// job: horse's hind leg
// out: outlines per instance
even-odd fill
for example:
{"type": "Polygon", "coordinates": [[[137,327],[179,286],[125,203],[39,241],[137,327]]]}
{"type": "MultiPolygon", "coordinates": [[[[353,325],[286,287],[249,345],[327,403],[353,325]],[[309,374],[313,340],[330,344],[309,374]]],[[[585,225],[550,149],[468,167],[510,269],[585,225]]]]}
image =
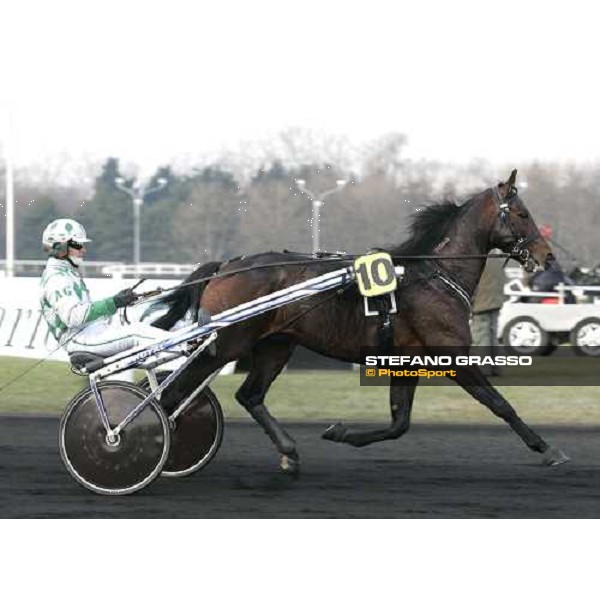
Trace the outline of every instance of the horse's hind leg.
{"type": "Polygon", "coordinates": [[[345,443],[358,447],[365,446],[375,442],[396,439],[403,435],[410,429],[410,419],[414,396],[418,382],[418,377],[403,378],[393,377],[390,386],[390,406],[392,422],[388,428],[359,431],[348,430],[345,426],[340,423],[331,426],[323,433],[322,437],[327,440],[345,443]]]}
{"type": "Polygon", "coordinates": [[[264,404],[264,398],[270,386],[288,361],[293,351],[295,345],[288,336],[276,334],[259,342],[251,351],[251,367],[247,377],[236,393],[236,399],[250,414],[263,429],[280,452],[281,456],[281,469],[286,472],[296,474],[299,470],[300,463],[295,441],[269,412],[264,404]]]}
{"type": "Polygon", "coordinates": [[[458,371],[456,379],[458,384],[477,400],[488,408],[497,416],[505,420],[530,449],[543,454],[543,463],[552,466],[560,464],[570,460],[560,448],[552,448],[519,417],[514,409],[509,403],[490,383],[478,367],[469,367],[458,371]]]}

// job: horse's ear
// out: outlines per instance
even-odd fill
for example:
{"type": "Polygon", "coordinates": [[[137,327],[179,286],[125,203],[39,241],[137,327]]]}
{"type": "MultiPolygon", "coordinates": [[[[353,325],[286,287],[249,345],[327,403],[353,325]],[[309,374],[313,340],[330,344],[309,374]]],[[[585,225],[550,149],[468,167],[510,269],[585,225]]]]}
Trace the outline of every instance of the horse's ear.
{"type": "Polygon", "coordinates": [[[514,185],[516,181],[517,170],[515,168],[511,173],[511,174],[507,182],[502,182],[498,184],[498,190],[501,197],[504,198],[508,193],[514,185]]]}

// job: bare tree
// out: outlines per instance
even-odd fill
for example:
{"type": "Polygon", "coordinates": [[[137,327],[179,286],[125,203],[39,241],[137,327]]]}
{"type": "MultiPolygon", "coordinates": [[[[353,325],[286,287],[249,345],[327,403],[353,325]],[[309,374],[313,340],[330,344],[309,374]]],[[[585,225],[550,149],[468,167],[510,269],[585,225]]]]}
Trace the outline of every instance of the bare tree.
{"type": "Polygon", "coordinates": [[[202,262],[227,258],[234,249],[234,237],[239,217],[240,197],[234,192],[214,183],[196,182],[176,211],[173,221],[174,240],[180,250],[181,261],[202,262]]]}
{"type": "Polygon", "coordinates": [[[246,203],[242,205],[240,225],[240,240],[243,253],[258,252],[268,250],[281,250],[285,248],[296,250],[305,250],[310,252],[310,209],[309,204],[290,181],[280,180],[271,180],[260,183],[255,183],[247,189],[244,198],[246,203]]]}

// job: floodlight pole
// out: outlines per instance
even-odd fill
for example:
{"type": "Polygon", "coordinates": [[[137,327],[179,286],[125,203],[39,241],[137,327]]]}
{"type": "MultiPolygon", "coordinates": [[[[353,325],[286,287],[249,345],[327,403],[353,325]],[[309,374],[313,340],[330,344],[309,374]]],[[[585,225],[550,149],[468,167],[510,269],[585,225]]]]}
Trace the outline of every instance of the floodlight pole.
{"type": "Polygon", "coordinates": [[[141,246],[140,242],[141,236],[141,208],[144,202],[144,197],[148,194],[164,188],[167,184],[166,178],[159,178],[158,185],[151,188],[137,186],[133,188],[125,187],[123,177],[119,177],[115,179],[115,184],[118,189],[126,193],[132,198],[133,204],[134,229],[133,236],[134,240],[133,253],[133,262],[137,269],[141,261],[141,246]]]}
{"type": "Polygon", "coordinates": [[[5,145],[4,149],[5,159],[5,167],[6,213],[6,277],[14,277],[14,183],[11,140],[12,128],[10,108],[6,120],[5,145]]]}
{"type": "Polygon", "coordinates": [[[317,194],[310,191],[306,186],[305,180],[297,178],[296,183],[300,191],[306,194],[311,199],[312,207],[312,253],[315,257],[319,251],[320,243],[320,209],[323,205],[323,202],[326,197],[342,189],[347,184],[346,180],[336,180],[336,187],[317,194]]]}

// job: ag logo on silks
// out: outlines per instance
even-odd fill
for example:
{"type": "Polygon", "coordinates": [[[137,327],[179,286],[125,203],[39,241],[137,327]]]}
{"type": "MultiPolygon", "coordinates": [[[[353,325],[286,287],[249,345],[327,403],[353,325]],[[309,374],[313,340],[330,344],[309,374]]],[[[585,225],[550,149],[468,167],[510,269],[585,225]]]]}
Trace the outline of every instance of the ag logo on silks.
{"type": "Polygon", "coordinates": [[[397,280],[394,266],[390,254],[383,252],[376,253],[363,256],[355,260],[354,265],[354,270],[361,295],[368,297],[374,297],[393,292],[397,289],[397,280]]]}

